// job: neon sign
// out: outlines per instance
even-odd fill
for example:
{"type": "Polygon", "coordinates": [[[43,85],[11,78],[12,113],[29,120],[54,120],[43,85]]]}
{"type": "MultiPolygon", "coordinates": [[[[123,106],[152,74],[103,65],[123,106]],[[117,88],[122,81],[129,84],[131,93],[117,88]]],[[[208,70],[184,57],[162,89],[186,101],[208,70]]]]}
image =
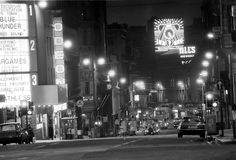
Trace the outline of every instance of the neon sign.
{"type": "Polygon", "coordinates": [[[179,48],[179,55],[182,60],[181,63],[183,64],[187,64],[191,62],[193,57],[195,56],[196,52],[196,47],[194,46],[185,46],[181,48],[179,48]]]}
{"type": "Polygon", "coordinates": [[[28,14],[27,5],[25,4],[16,4],[4,3],[0,5],[0,37],[27,37],[29,33],[28,32],[28,14]]]}
{"type": "Polygon", "coordinates": [[[184,43],[184,23],[182,19],[155,19],[154,22],[154,32],[155,48],[155,52],[165,52],[172,49],[177,49],[183,45],[184,43]]]}
{"type": "Polygon", "coordinates": [[[65,74],[64,57],[63,39],[63,31],[62,18],[60,17],[55,17],[53,20],[53,30],[54,46],[55,50],[54,51],[54,60],[55,76],[55,80],[56,84],[65,84],[65,74]]]}

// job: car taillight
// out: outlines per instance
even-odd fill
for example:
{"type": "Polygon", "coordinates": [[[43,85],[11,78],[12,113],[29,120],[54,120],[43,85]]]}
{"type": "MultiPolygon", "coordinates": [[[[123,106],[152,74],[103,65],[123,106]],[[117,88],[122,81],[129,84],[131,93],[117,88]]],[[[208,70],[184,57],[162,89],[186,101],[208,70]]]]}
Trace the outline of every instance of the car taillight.
{"type": "Polygon", "coordinates": [[[187,129],[189,127],[186,125],[181,125],[181,127],[179,128],[183,129],[187,129]]]}

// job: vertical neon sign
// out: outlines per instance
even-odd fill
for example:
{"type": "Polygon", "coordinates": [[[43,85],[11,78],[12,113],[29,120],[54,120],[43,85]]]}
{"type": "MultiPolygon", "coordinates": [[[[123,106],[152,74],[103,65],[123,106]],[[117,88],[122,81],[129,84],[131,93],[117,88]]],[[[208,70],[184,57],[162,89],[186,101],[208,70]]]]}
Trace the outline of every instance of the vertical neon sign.
{"type": "Polygon", "coordinates": [[[54,17],[53,20],[53,26],[54,26],[53,30],[54,48],[54,59],[55,77],[55,82],[57,85],[61,84],[65,84],[65,74],[64,57],[63,39],[63,29],[62,18],[60,17],[54,17]]]}

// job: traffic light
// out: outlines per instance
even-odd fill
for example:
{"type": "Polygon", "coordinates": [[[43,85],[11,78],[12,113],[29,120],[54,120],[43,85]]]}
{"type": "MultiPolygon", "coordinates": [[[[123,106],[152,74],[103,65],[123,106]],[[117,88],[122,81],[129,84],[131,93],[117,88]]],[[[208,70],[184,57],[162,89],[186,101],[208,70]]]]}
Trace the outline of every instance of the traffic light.
{"type": "Polygon", "coordinates": [[[33,106],[33,102],[29,101],[28,104],[27,115],[32,115],[33,113],[33,108],[34,110],[33,106]]]}

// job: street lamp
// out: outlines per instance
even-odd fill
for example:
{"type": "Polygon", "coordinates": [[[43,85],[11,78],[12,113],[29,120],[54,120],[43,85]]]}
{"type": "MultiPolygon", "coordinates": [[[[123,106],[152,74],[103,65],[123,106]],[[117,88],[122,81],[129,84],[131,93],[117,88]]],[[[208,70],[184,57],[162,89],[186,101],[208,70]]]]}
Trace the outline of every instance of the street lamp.
{"type": "Polygon", "coordinates": [[[202,77],[207,77],[208,76],[208,72],[206,70],[202,70],[204,71],[201,71],[199,75],[202,77]]]}
{"type": "Polygon", "coordinates": [[[185,86],[183,81],[179,81],[178,80],[177,85],[180,89],[179,97],[181,101],[184,101],[185,97],[185,86]]]}
{"type": "Polygon", "coordinates": [[[112,69],[108,71],[108,76],[110,77],[114,77],[116,74],[115,70],[112,69]]]}
{"type": "Polygon", "coordinates": [[[211,93],[206,93],[206,108],[208,108],[208,104],[207,100],[212,100],[214,97],[215,96],[211,93]]]}
{"type": "Polygon", "coordinates": [[[127,80],[125,79],[127,78],[122,77],[121,79],[120,77],[120,82],[121,84],[125,84],[127,80]]]}
{"type": "Polygon", "coordinates": [[[213,53],[210,51],[209,51],[205,53],[205,58],[210,59],[214,58],[213,57],[213,53]]]}
{"type": "Polygon", "coordinates": [[[38,6],[41,8],[46,8],[48,4],[46,0],[42,0],[38,2],[38,6]]]}
{"type": "Polygon", "coordinates": [[[86,59],[83,59],[82,63],[85,67],[86,66],[90,65],[91,62],[89,58],[84,58],[86,59]]]}
{"type": "Polygon", "coordinates": [[[101,57],[100,58],[99,57],[97,61],[98,65],[104,65],[106,63],[105,58],[101,57]]]}
{"type": "Polygon", "coordinates": [[[202,66],[204,67],[208,67],[210,65],[209,61],[205,60],[202,61],[202,66]]]}
{"type": "Polygon", "coordinates": [[[87,66],[91,66],[92,70],[92,80],[93,94],[92,92],[93,96],[93,103],[95,108],[98,109],[97,106],[98,108],[97,103],[97,65],[104,65],[105,63],[105,58],[101,57],[97,59],[97,63],[94,59],[94,55],[93,54],[91,59],[87,57],[83,59],[82,58],[82,63],[83,65],[89,67],[87,66]]]}
{"type": "Polygon", "coordinates": [[[211,32],[207,33],[207,38],[210,39],[214,39],[215,38],[215,34],[211,32]]]}
{"type": "Polygon", "coordinates": [[[156,85],[156,86],[158,93],[158,100],[159,102],[163,102],[164,97],[163,99],[164,95],[164,87],[161,82],[157,82],[156,85]]]}
{"type": "Polygon", "coordinates": [[[64,48],[69,49],[71,48],[73,44],[71,40],[65,40],[64,43],[64,48]]]}

